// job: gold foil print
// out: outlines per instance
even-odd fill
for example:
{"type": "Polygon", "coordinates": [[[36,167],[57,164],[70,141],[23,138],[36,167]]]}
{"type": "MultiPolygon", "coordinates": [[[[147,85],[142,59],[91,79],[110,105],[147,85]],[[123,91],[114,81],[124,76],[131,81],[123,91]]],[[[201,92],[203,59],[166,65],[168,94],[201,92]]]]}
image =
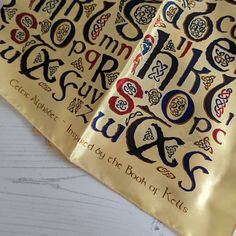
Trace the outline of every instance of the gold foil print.
{"type": "Polygon", "coordinates": [[[235,65],[236,49],[236,20],[235,16],[236,4],[235,0],[216,1],[179,0],[171,1],[139,0],[101,1],[91,0],[79,1],[51,0],[13,1],[6,1],[1,11],[0,34],[0,70],[2,71],[0,93],[20,112],[54,145],[72,162],[87,171],[117,192],[147,212],[168,225],[181,235],[220,235],[232,235],[236,220],[236,200],[235,177],[236,164],[234,155],[235,149],[234,110],[236,69],[235,65]]]}

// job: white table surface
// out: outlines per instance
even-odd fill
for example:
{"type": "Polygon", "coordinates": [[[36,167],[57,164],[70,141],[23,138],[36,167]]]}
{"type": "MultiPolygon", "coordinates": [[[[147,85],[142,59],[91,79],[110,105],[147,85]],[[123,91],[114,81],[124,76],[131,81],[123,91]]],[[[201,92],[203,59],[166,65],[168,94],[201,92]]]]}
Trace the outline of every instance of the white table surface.
{"type": "Polygon", "coordinates": [[[28,122],[0,97],[0,236],[68,236],[157,236],[174,236],[174,234],[163,225],[118,195],[78,168],[69,163],[53,149],[47,145],[45,139],[41,136],[34,133],[31,126],[28,122]]]}

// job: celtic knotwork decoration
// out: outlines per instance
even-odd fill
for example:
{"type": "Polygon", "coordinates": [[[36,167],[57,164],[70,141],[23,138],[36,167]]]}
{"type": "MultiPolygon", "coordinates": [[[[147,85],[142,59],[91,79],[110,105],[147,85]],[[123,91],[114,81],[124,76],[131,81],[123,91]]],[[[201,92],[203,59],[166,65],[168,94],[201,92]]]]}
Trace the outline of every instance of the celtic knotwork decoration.
{"type": "Polygon", "coordinates": [[[186,144],[183,140],[177,137],[164,136],[163,129],[157,124],[161,121],[161,125],[165,125],[168,127],[172,127],[159,117],[158,117],[152,112],[150,110],[148,106],[137,106],[145,112],[148,112],[148,115],[137,119],[129,126],[127,130],[126,135],[128,141],[127,144],[129,149],[128,154],[134,155],[139,159],[147,163],[151,164],[157,162],[160,158],[163,163],[168,166],[173,167],[177,166],[178,164],[177,160],[173,156],[171,159],[167,156],[165,147],[167,142],[175,143],[171,145],[176,145],[178,146],[186,144]],[[154,138],[154,140],[147,142],[141,142],[140,138],[138,134],[142,133],[146,131],[148,127],[151,128],[154,138]],[[151,150],[152,148],[153,153],[147,152],[147,151],[151,150]],[[155,152],[157,154],[152,154],[155,152]]]}
{"type": "Polygon", "coordinates": [[[138,23],[142,25],[146,25],[150,23],[155,16],[157,11],[158,10],[154,7],[149,5],[145,5],[138,7],[135,12],[134,15],[135,18],[138,23]]]}
{"type": "Polygon", "coordinates": [[[214,109],[216,113],[216,116],[219,118],[223,115],[224,111],[229,100],[229,98],[231,95],[233,91],[231,88],[227,88],[229,89],[222,89],[222,90],[215,101],[215,104],[214,109]]]}
{"type": "Polygon", "coordinates": [[[178,9],[176,8],[178,7],[171,6],[167,11],[166,13],[170,21],[171,20],[174,18],[174,17],[178,9]]]}
{"type": "Polygon", "coordinates": [[[179,2],[182,2],[182,6],[185,8],[191,9],[195,7],[196,3],[195,4],[195,0],[179,0],[179,2]]]}
{"type": "Polygon", "coordinates": [[[152,48],[155,41],[154,37],[152,35],[148,34],[144,37],[143,43],[140,46],[141,50],[142,51],[138,53],[135,58],[133,62],[133,67],[132,65],[131,73],[134,74],[138,66],[142,60],[143,56],[149,52],[152,48]]]}
{"type": "Polygon", "coordinates": [[[119,12],[117,13],[117,17],[115,23],[115,24],[124,23],[125,21],[125,20],[119,12]]]}
{"type": "Polygon", "coordinates": [[[189,32],[191,36],[195,39],[201,39],[207,31],[207,27],[208,27],[206,20],[202,18],[197,18],[192,20],[189,26],[189,32]]]}
{"type": "Polygon", "coordinates": [[[60,66],[52,66],[50,67],[49,68],[49,72],[50,76],[54,75],[59,67],[60,66]]]}
{"type": "Polygon", "coordinates": [[[26,47],[27,47],[36,43],[36,41],[34,40],[30,40],[29,42],[28,40],[22,49],[23,53],[25,51],[26,47]]]}
{"type": "Polygon", "coordinates": [[[68,33],[70,29],[70,26],[68,24],[64,23],[65,24],[60,25],[57,30],[56,33],[56,37],[59,42],[63,42],[68,33]]]}
{"type": "Polygon", "coordinates": [[[108,85],[110,85],[118,78],[119,74],[120,73],[116,72],[114,73],[107,73],[106,75],[108,83],[108,85]]]}
{"type": "Polygon", "coordinates": [[[215,61],[223,67],[227,67],[228,66],[230,62],[234,61],[235,58],[234,57],[230,57],[230,55],[216,48],[215,52],[216,54],[215,58],[214,56],[215,61]]]}
{"type": "Polygon", "coordinates": [[[109,13],[101,15],[99,19],[97,21],[93,26],[92,28],[93,30],[91,32],[92,39],[95,40],[97,39],[104,27],[106,23],[109,19],[111,15],[112,14],[109,13]]]}
{"type": "Polygon", "coordinates": [[[23,41],[25,38],[25,33],[23,31],[19,31],[17,32],[15,37],[20,41],[23,41]]]}
{"type": "Polygon", "coordinates": [[[129,83],[126,83],[124,87],[123,86],[123,90],[129,95],[132,96],[136,94],[137,93],[137,89],[136,88],[132,83],[128,82],[129,83]]]}
{"type": "Polygon", "coordinates": [[[170,179],[174,179],[177,177],[166,168],[161,166],[160,166],[156,168],[157,170],[158,171],[163,175],[170,179]]]}
{"type": "Polygon", "coordinates": [[[170,40],[166,43],[168,44],[164,47],[164,49],[169,51],[176,52],[174,44],[172,40],[170,40]]]}
{"type": "Polygon", "coordinates": [[[5,13],[6,12],[9,19],[10,20],[14,17],[17,11],[17,9],[16,8],[13,8],[9,9],[5,9],[5,13]]]}
{"type": "Polygon", "coordinates": [[[154,25],[154,27],[161,27],[165,28],[166,26],[164,22],[161,18],[161,16],[159,16],[156,21],[154,25]]]}
{"type": "Polygon", "coordinates": [[[41,53],[38,53],[33,62],[33,64],[41,63],[42,62],[42,58],[41,53]]]}
{"type": "Polygon", "coordinates": [[[130,114],[128,118],[127,117],[125,122],[126,126],[128,126],[130,121],[131,120],[136,117],[144,116],[143,115],[143,113],[139,111],[138,111],[134,113],[132,113],[130,114]]]}
{"type": "Polygon", "coordinates": [[[143,140],[144,141],[154,140],[154,138],[151,128],[148,128],[148,129],[145,134],[143,140]]]}
{"type": "Polygon", "coordinates": [[[41,31],[44,35],[45,33],[46,35],[47,31],[48,33],[51,27],[51,22],[47,19],[46,19],[41,22],[39,22],[39,23],[41,27],[41,31]]]}
{"type": "Polygon", "coordinates": [[[140,45],[141,51],[141,55],[143,56],[149,52],[152,48],[155,40],[152,35],[149,34],[145,36],[144,39],[143,43],[140,45]]]}
{"type": "Polygon", "coordinates": [[[120,0],[119,9],[120,13],[121,12],[125,4],[126,1],[127,3],[127,0],[120,0]]]}
{"type": "Polygon", "coordinates": [[[31,18],[27,16],[25,16],[22,21],[22,24],[27,27],[31,27],[33,24],[33,22],[31,18]]]}
{"type": "Polygon", "coordinates": [[[195,142],[193,143],[200,148],[205,149],[203,150],[208,151],[212,154],[213,154],[213,150],[209,141],[209,137],[205,137],[205,138],[195,142]]]}
{"type": "Polygon", "coordinates": [[[170,113],[174,116],[176,117],[180,117],[184,111],[187,104],[187,100],[183,97],[181,96],[177,96],[173,98],[172,99],[169,104],[170,113]]]}
{"type": "Polygon", "coordinates": [[[153,105],[157,105],[159,103],[162,96],[162,94],[156,89],[151,89],[151,90],[144,92],[148,95],[148,99],[149,101],[151,106],[153,105]]]}
{"type": "Polygon", "coordinates": [[[115,106],[122,111],[125,111],[126,110],[128,106],[128,102],[124,100],[118,100],[115,106]]]}
{"type": "Polygon", "coordinates": [[[82,71],[83,73],[84,69],[82,59],[81,57],[71,63],[72,67],[73,66],[78,70],[82,71]]]}
{"type": "Polygon", "coordinates": [[[148,76],[148,78],[152,80],[153,79],[157,82],[161,81],[160,80],[160,77],[163,76],[165,71],[168,67],[167,65],[163,63],[159,60],[157,60],[156,65],[157,66],[152,67],[152,74],[151,72],[148,76]]]}
{"type": "Polygon", "coordinates": [[[68,107],[67,106],[67,110],[68,110],[72,113],[73,113],[77,114],[80,109],[82,108],[82,106],[84,103],[82,100],[78,98],[74,98],[70,103],[68,107]]]}
{"type": "Polygon", "coordinates": [[[88,17],[92,14],[95,9],[97,5],[98,4],[92,4],[90,5],[85,5],[84,8],[86,16],[88,17]]]}
{"type": "Polygon", "coordinates": [[[46,12],[50,14],[55,7],[56,7],[59,2],[59,0],[49,0],[46,4],[46,6],[42,9],[45,13],[46,12]]]}
{"type": "Polygon", "coordinates": [[[203,81],[203,84],[206,90],[208,90],[211,86],[214,81],[214,79],[217,77],[212,75],[210,76],[201,76],[201,80],[203,81]]]}
{"type": "Polygon", "coordinates": [[[167,152],[168,157],[171,158],[172,158],[172,157],[175,153],[178,147],[177,145],[172,145],[174,146],[166,146],[165,148],[167,152]]]}
{"type": "Polygon", "coordinates": [[[132,69],[131,68],[131,72],[133,75],[136,71],[136,70],[142,59],[142,53],[139,53],[135,58],[133,62],[132,69]]]}
{"type": "Polygon", "coordinates": [[[39,86],[43,88],[46,92],[50,92],[53,90],[46,84],[48,83],[43,82],[39,82],[39,86]]]}

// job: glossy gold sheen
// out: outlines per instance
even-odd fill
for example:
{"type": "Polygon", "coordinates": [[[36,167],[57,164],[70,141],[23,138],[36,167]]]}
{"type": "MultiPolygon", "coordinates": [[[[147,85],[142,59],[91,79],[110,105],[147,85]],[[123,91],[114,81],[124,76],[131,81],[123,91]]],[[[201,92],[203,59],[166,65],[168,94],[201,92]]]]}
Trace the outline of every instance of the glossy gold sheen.
{"type": "MultiPolygon", "coordinates": [[[[89,70],[90,65],[83,54],[67,56],[71,48],[71,44],[61,48],[52,45],[57,50],[49,50],[50,58],[61,58],[65,64],[57,69],[55,73],[56,81],[52,83],[45,81],[41,71],[35,71],[34,75],[41,79],[33,80],[20,73],[20,59],[16,59],[13,63],[9,63],[0,56],[0,94],[13,106],[71,162],[89,173],[143,210],[169,226],[179,234],[186,236],[232,236],[236,223],[236,163],[235,159],[236,143],[235,118],[226,126],[229,112],[235,113],[235,96],[236,86],[234,81],[230,85],[232,92],[219,124],[207,117],[204,107],[204,99],[211,89],[222,82],[223,73],[210,66],[205,55],[208,45],[213,41],[219,38],[227,38],[236,43],[230,32],[229,23],[236,23],[230,20],[223,25],[224,32],[216,31],[216,22],[223,16],[231,16],[235,18],[236,6],[228,1],[206,1],[210,4],[217,3],[214,11],[208,15],[213,23],[213,32],[206,40],[196,41],[187,38],[183,25],[186,18],[192,12],[205,12],[207,6],[206,2],[190,1],[190,8],[184,8],[182,3],[187,1],[172,1],[184,11],[178,21],[178,29],[165,20],[163,8],[171,1],[165,0],[159,7],[158,11],[150,24],[141,27],[145,35],[151,35],[155,40],[153,47],[158,40],[158,29],[168,34],[173,43],[177,47],[182,36],[192,43],[192,47],[182,58],[183,49],[170,52],[179,60],[178,70],[169,84],[163,92],[163,96],[172,90],[179,89],[183,90],[193,99],[195,107],[194,114],[189,121],[180,125],[168,122],[172,127],[163,126],[163,133],[168,137],[179,137],[183,139],[185,144],[177,149],[174,156],[178,161],[178,165],[174,169],[163,164],[155,149],[148,150],[148,155],[152,157],[155,163],[151,164],[144,162],[133,155],[128,154],[127,137],[127,128],[117,141],[113,142],[92,127],[94,120],[101,111],[105,114],[104,118],[99,124],[100,129],[110,117],[115,120],[114,129],[110,132],[115,132],[118,123],[124,125],[130,114],[124,116],[116,114],[108,107],[111,96],[119,96],[115,82],[104,91],[99,79],[93,83],[89,81],[93,76],[95,69],[89,70]],[[82,75],[81,81],[87,81],[89,85],[105,93],[102,99],[93,106],[94,112],[89,115],[89,122],[84,125],[82,117],[78,118],[67,109],[70,103],[77,95],[77,91],[71,87],[64,100],[60,101],[53,100],[53,93],[58,97],[61,93],[59,78],[66,70],[76,70],[70,63],[82,57],[84,71],[76,71],[82,75]],[[211,88],[205,89],[202,79],[200,90],[195,94],[189,92],[193,85],[194,73],[180,87],[177,84],[193,55],[192,48],[201,49],[202,54],[195,67],[200,69],[205,66],[211,69],[210,75],[214,75],[214,82],[211,88]],[[209,174],[204,174],[201,170],[195,171],[196,187],[193,191],[185,191],[179,187],[179,180],[187,187],[191,186],[191,182],[183,166],[183,158],[185,154],[192,151],[205,152],[212,160],[207,162],[200,154],[190,163],[190,167],[201,166],[207,168],[209,174]],[[199,132],[195,130],[193,134],[188,135],[194,123],[194,117],[203,117],[208,119],[212,126],[209,132],[199,132]],[[204,150],[195,144],[198,141],[207,137],[212,149],[204,150]],[[216,129],[222,129],[225,133],[217,136],[219,143],[212,138],[216,129]],[[168,177],[160,172],[165,168],[169,173],[168,177]]],[[[119,0],[109,11],[111,16],[108,22],[110,26],[104,28],[94,45],[86,43],[83,37],[83,27],[89,18],[84,14],[76,24],[76,37],[85,42],[86,51],[93,50],[116,57],[119,62],[118,72],[120,73],[116,81],[122,78],[129,78],[139,83],[144,92],[159,86],[155,81],[145,77],[142,81],[138,78],[137,72],[149,58],[153,48],[142,57],[134,73],[132,71],[137,55],[143,50],[143,40],[132,42],[124,40],[117,32],[115,23],[119,9],[119,0]],[[126,43],[134,48],[131,56],[128,60],[115,54],[98,44],[106,33],[121,43],[126,43]]],[[[0,32],[0,52],[8,47],[12,47],[23,55],[30,47],[30,44],[23,49],[26,43],[18,44],[11,39],[11,31],[19,28],[13,17],[8,23],[0,22],[4,27],[0,32]]],[[[42,22],[50,16],[45,12],[36,13],[33,9],[37,1],[17,1],[16,5],[17,13],[27,12],[34,15],[38,22],[42,22]]],[[[30,40],[34,39],[38,42],[33,36],[39,34],[45,42],[51,44],[50,33],[41,34],[39,24],[37,29],[30,29],[30,40]]],[[[143,93],[143,99],[133,98],[135,107],[132,112],[141,111],[138,106],[148,106],[147,94],[143,93]]],[[[160,104],[149,107],[151,112],[158,114],[159,118],[166,120],[160,104]]],[[[225,73],[229,76],[236,78],[235,60],[225,73]]],[[[74,19],[74,13],[65,17],[63,9],[51,23],[61,18],[74,19]]],[[[134,135],[140,142],[144,129],[151,127],[149,122],[134,135]]],[[[103,1],[95,0],[96,8],[100,10],[103,8],[103,1]]],[[[28,63],[32,64],[40,50],[30,56],[28,63]]],[[[90,104],[91,97],[82,98],[83,104],[90,104]]],[[[159,54],[157,58],[166,62],[165,54],[159,54]]],[[[129,33],[135,33],[134,28],[130,26],[129,33]]]]}

